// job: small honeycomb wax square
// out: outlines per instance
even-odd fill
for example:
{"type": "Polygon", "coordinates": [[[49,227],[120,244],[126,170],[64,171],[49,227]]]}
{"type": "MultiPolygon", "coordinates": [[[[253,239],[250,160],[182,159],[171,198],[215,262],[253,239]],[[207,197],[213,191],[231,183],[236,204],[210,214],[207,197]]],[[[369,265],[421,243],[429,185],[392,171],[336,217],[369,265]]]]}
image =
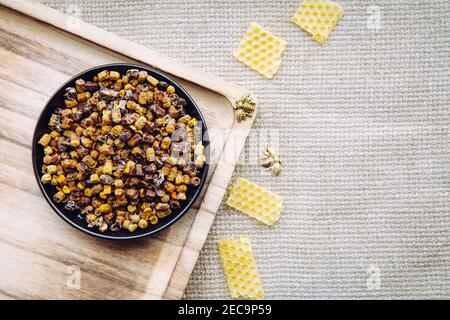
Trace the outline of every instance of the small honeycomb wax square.
{"type": "Polygon", "coordinates": [[[324,0],[303,0],[303,3],[299,7],[297,11],[292,18],[292,21],[301,27],[305,31],[311,35],[317,41],[322,44],[326,42],[333,28],[343,14],[343,8],[335,3],[324,0]]]}
{"type": "Polygon", "coordinates": [[[253,254],[250,242],[248,236],[244,234],[239,240],[233,239],[223,239],[218,242],[219,251],[230,294],[232,298],[241,299],[264,299],[264,292],[253,254]]]}
{"type": "Polygon", "coordinates": [[[256,23],[252,21],[246,33],[243,37],[237,50],[234,51],[233,55],[240,61],[249,67],[255,70],[268,78],[272,78],[277,71],[281,61],[281,55],[286,46],[286,41],[273,35],[256,23]]]}
{"type": "Polygon", "coordinates": [[[271,192],[243,178],[238,178],[230,190],[229,196],[226,202],[226,204],[246,214],[267,225],[274,225],[279,220],[282,207],[282,197],[271,192]]]}

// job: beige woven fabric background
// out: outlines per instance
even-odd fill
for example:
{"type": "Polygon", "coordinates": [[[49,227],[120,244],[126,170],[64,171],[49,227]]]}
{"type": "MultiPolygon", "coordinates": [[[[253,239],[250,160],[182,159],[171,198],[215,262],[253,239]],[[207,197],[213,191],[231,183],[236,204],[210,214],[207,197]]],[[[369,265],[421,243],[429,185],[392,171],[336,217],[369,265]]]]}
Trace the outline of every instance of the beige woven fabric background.
{"type": "Polygon", "coordinates": [[[449,262],[448,151],[449,101],[448,1],[399,0],[395,1],[338,0],[346,12],[325,46],[319,46],[289,20],[301,0],[253,1],[236,0],[222,1],[195,0],[121,1],[98,1],[46,0],[42,2],[161,52],[255,90],[260,102],[260,110],[243,161],[250,155],[261,154],[264,142],[259,137],[278,134],[283,162],[283,174],[275,179],[253,162],[237,167],[235,175],[246,177],[283,195],[285,209],[279,223],[274,228],[268,228],[224,206],[219,212],[186,291],[186,298],[212,299],[229,297],[217,251],[217,240],[225,236],[237,236],[244,231],[249,232],[268,298],[449,298],[449,262]],[[289,42],[279,72],[274,79],[268,80],[236,61],[231,54],[250,21],[255,21],[289,42]]]}

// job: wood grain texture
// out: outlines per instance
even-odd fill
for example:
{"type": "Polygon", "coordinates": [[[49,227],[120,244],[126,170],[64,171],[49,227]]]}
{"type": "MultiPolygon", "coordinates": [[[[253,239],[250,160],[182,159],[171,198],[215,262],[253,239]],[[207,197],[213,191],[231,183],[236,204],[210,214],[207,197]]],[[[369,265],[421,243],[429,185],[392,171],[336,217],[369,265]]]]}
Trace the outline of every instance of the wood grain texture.
{"type": "Polygon", "coordinates": [[[181,298],[193,268],[206,238],[254,119],[241,123],[235,121],[231,104],[247,90],[213,76],[209,75],[80,21],[77,28],[70,29],[65,15],[47,7],[22,1],[0,0],[0,122],[0,222],[2,226],[0,233],[0,298],[89,299],[172,299],[181,298]],[[50,208],[41,194],[33,176],[31,158],[31,140],[36,121],[49,96],[64,82],[78,72],[93,66],[113,62],[137,62],[153,66],[175,78],[195,99],[205,117],[211,139],[212,163],[207,187],[193,208],[173,226],[155,236],[128,242],[117,242],[97,239],[82,233],[63,222],[50,208]],[[72,265],[81,269],[81,288],[74,290],[69,286],[72,265]]]}

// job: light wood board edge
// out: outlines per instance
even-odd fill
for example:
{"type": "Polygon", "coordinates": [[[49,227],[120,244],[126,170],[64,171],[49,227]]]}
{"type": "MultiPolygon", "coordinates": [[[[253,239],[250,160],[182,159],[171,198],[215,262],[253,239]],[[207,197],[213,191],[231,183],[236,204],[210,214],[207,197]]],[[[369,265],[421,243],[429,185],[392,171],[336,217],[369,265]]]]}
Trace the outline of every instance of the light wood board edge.
{"type": "MultiPolygon", "coordinates": [[[[191,82],[224,96],[233,105],[240,97],[249,92],[257,106],[257,99],[252,92],[242,87],[213,75],[204,72],[178,61],[160,54],[144,46],[140,45],[78,19],[67,15],[44,5],[24,0],[0,0],[1,5],[68,32],[113,51],[152,66],[175,76],[191,82]]],[[[181,299],[200,252],[205,242],[216,213],[225,194],[236,164],[242,151],[256,115],[257,107],[252,117],[240,123],[235,120],[228,138],[225,144],[216,169],[221,168],[214,171],[211,181],[182,250],[163,298],[168,299],[181,299]],[[226,159],[231,155],[231,159],[226,159]],[[220,185],[215,182],[220,181],[220,185]]]]}

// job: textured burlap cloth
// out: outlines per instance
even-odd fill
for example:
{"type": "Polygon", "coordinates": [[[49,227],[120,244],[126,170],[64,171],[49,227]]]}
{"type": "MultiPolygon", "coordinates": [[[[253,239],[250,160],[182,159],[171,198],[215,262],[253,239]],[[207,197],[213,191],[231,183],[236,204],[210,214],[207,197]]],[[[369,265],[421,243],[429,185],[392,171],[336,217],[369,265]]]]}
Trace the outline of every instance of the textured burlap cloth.
{"type": "Polygon", "coordinates": [[[271,229],[222,205],[188,285],[185,298],[229,298],[217,250],[217,240],[225,236],[237,236],[246,230],[249,234],[268,298],[449,298],[448,128],[449,124],[449,6],[448,1],[398,0],[360,1],[338,0],[346,12],[325,46],[320,46],[290,21],[301,0],[253,1],[164,0],[150,1],[103,1],[44,0],[46,4],[180,60],[250,88],[258,95],[260,106],[252,135],[234,176],[243,176],[282,195],[285,207],[280,222],[271,229]],[[289,42],[278,73],[273,80],[268,80],[236,61],[232,54],[250,21],[255,21],[289,42]],[[261,155],[267,136],[281,152],[284,172],[276,179],[255,164],[255,158],[261,155]]]}

